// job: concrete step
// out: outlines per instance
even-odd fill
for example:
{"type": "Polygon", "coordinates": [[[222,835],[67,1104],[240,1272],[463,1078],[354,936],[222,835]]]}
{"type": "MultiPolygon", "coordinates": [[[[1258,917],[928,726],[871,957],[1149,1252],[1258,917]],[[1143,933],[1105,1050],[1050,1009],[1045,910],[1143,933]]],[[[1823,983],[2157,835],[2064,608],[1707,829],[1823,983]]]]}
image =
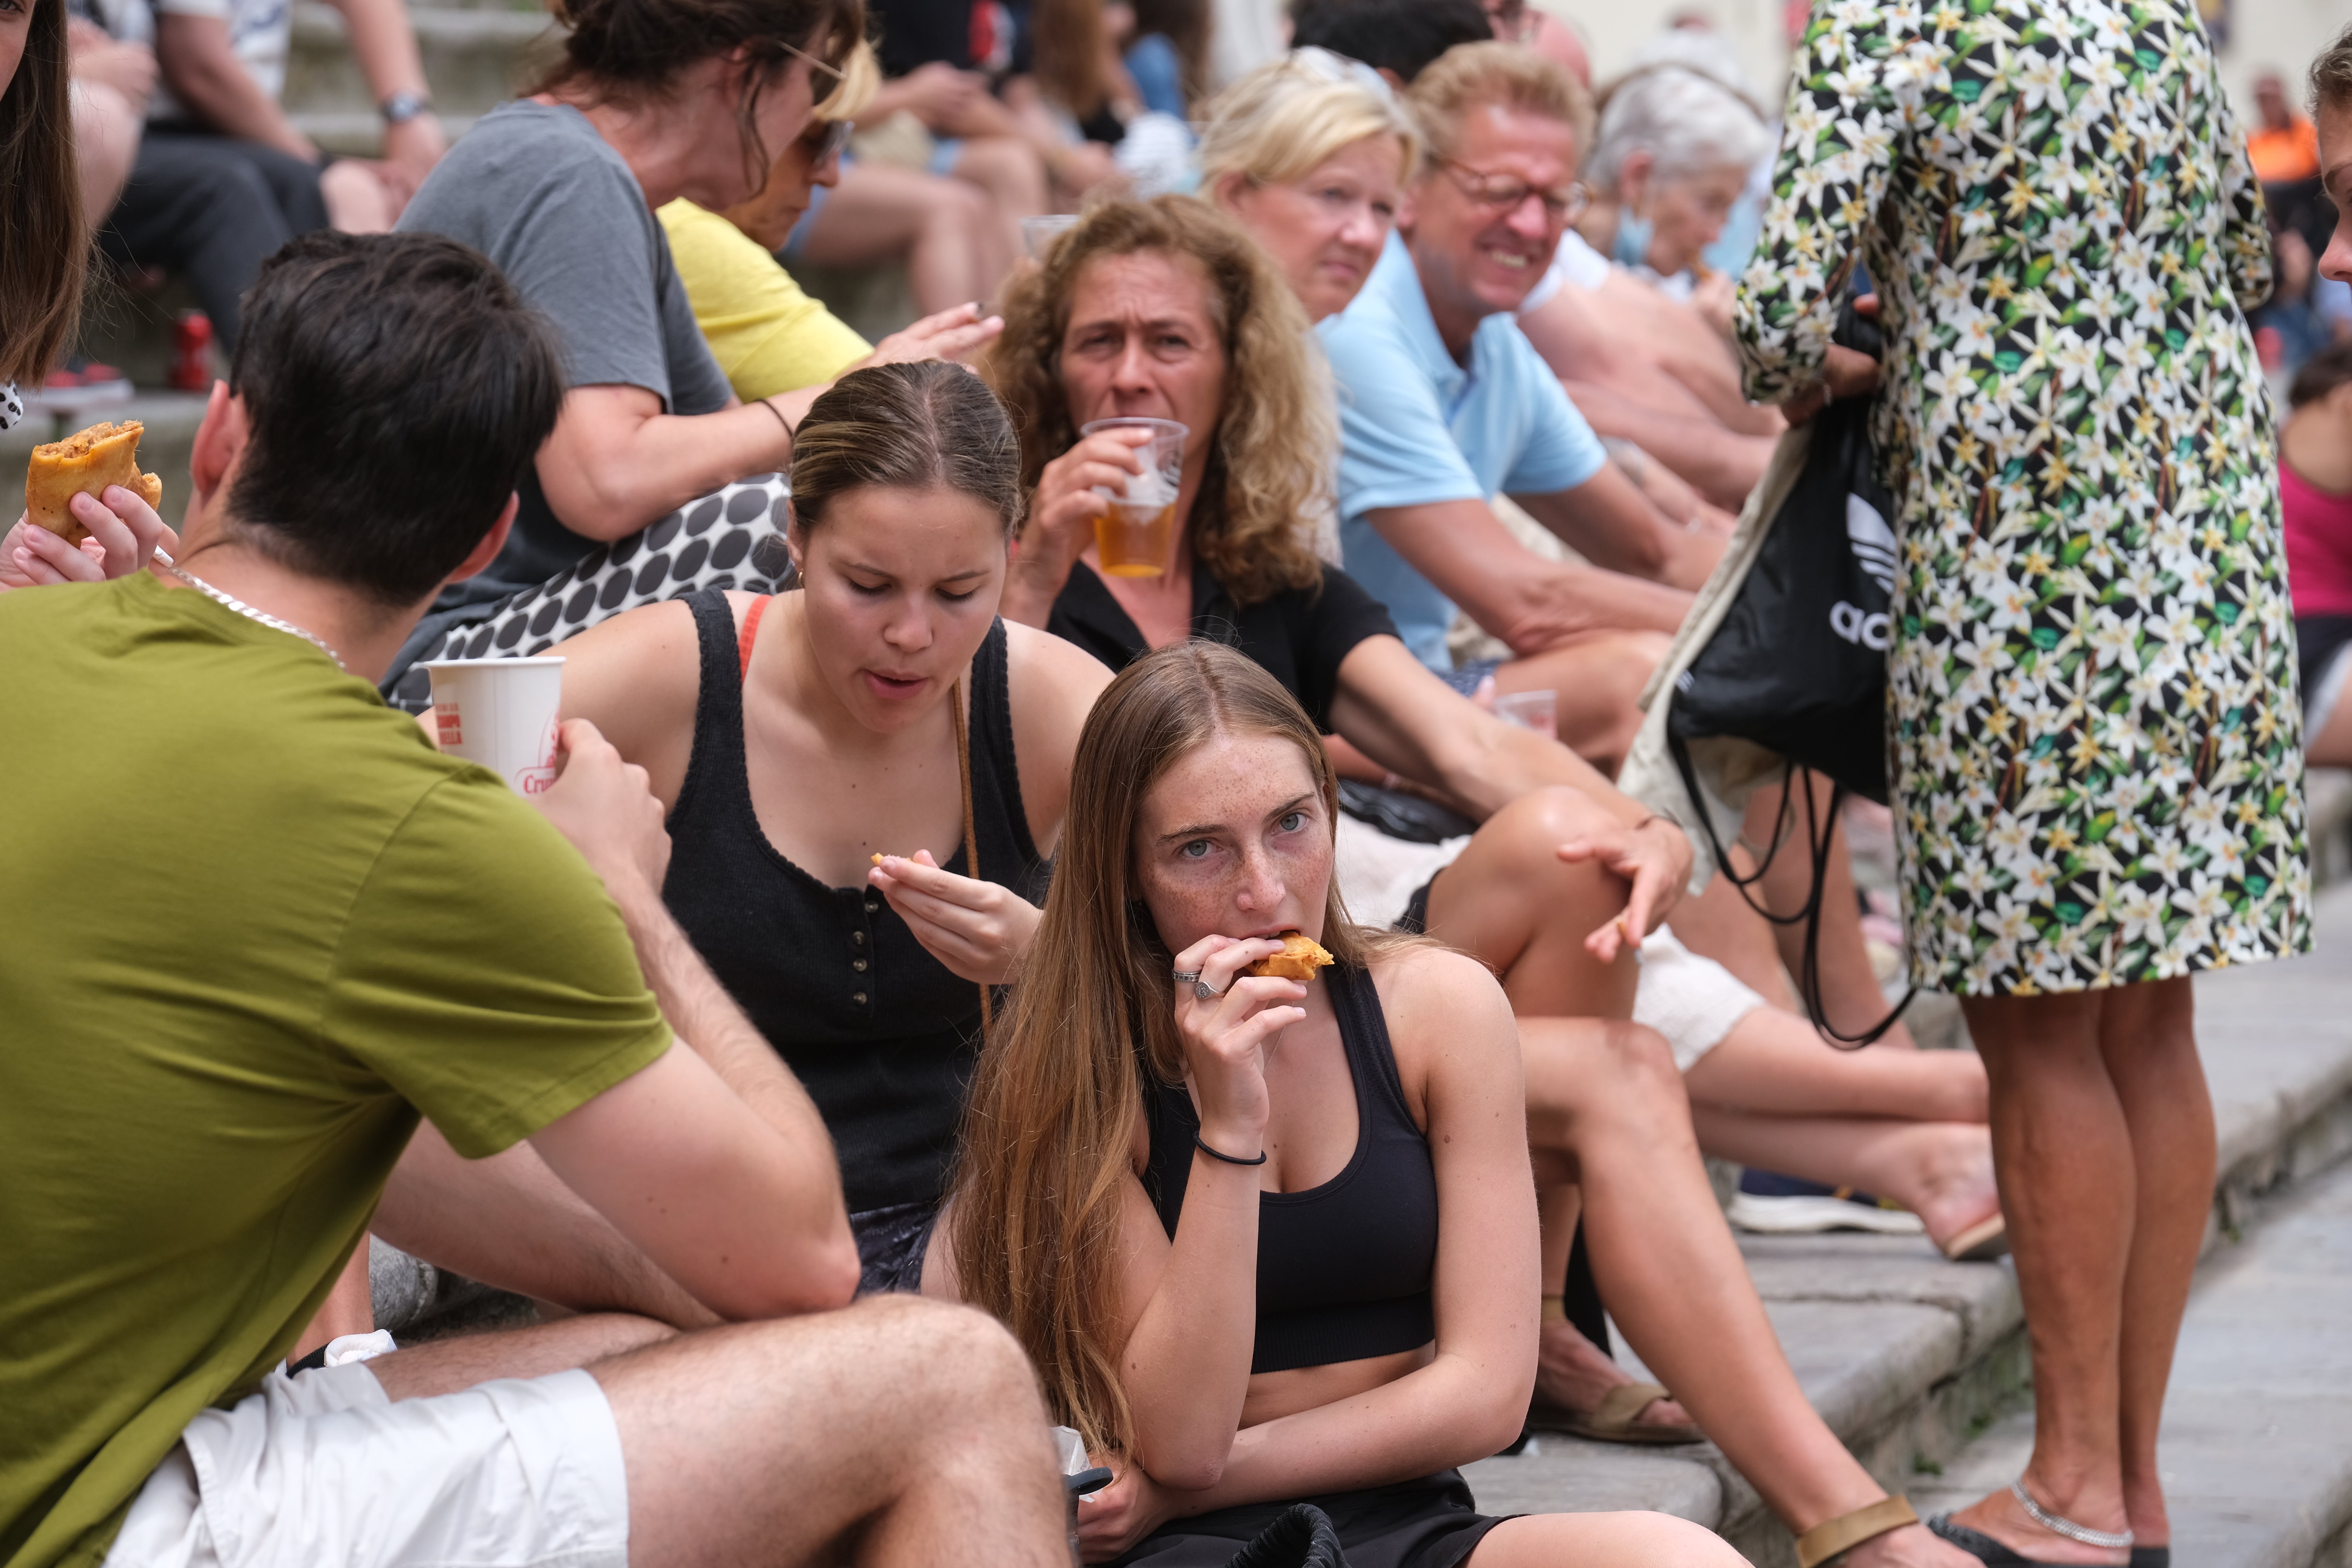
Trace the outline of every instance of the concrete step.
{"type": "MultiPolygon", "coordinates": [[[[549,16],[541,9],[436,5],[410,9],[423,64],[439,114],[468,121],[513,95],[534,68],[551,58],[561,34],[549,16]]],[[[320,3],[296,5],[283,102],[290,114],[364,114],[373,112],[374,97],[350,50],[341,13],[320,3]]]]}
{"type": "MultiPolygon", "coordinates": [[[[1834,1431],[1889,1489],[1914,1490],[1939,1470],[1957,1487],[1986,1429],[2011,1434],[2032,1375],[2011,1264],[1948,1264],[1921,1238],[1843,1236],[1743,1237],[1740,1246],[1801,1384],[1834,1431]]],[[[2273,1237],[2308,1237],[2305,1201],[2352,1181],[2352,1173],[2329,1174],[2352,1150],[2352,885],[2335,884],[2317,900],[2318,949],[2311,958],[2200,976],[2197,984],[2200,1048],[2213,1091],[2221,1154],[2200,1301],[2247,1257],[2286,1258],[2273,1237]]],[[[1659,1508],[1718,1529],[1754,1562],[1780,1568],[1795,1561],[1790,1538],[1713,1446],[1642,1450],[1547,1435],[1522,1456],[1487,1459],[1466,1469],[1482,1509],[1496,1512],[1659,1508]]],[[[2327,1247],[2294,1239],[2316,1269],[2335,1258],[2333,1323],[2313,1331],[2329,1349],[2310,1357],[2315,1378],[2347,1370],[2330,1409],[2346,1466],[2352,1466],[2352,1417],[2341,1414],[2352,1384],[2352,1247],[2340,1223],[2327,1247]]],[[[2230,1406],[2231,1370],[2217,1358],[2214,1372],[2176,1379],[2183,1411],[2181,1442],[2189,1443],[2230,1406]]],[[[2352,1471],[2338,1500],[2327,1491],[2295,1540],[2316,1543],[2340,1532],[2352,1504],[2352,1471]]],[[[2288,1557],[2189,1555],[2182,1563],[2288,1563],[2288,1557]]],[[[2282,1370],[2298,1329],[2291,1314],[2281,1326],[2282,1370]]],[[[2352,1551],[2338,1542],[2327,1568],[2352,1568],[2352,1551]]],[[[1991,1465],[2004,1485],[2017,1466],[2006,1456],[1991,1465]]],[[[2305,1462],[2298,1449],[2281,1469],[2305,1462]]],[[[2258,1288],[2231,1285],[2250,1300],[2258,1288]]]]}
{"type": "MultiPolygon", "coordinates": [[[[2278,1201],[2256,1232],[2207,1260],[2189,1306],[2169,1385],[2158,1458],[2173,1529],[2173,1559],[2187,1568],[2343,1568],[2352,1562],[2352,1167],[2325,1174],[2278,1201]]],[[[1993,1426],[1932,1474],[1913,1478],[1909,1494],[1921,1511],[1949,1511],[2008,1485],[2021,1470],[2032,1447],[2032,1413],[2021,1410],[1993,1426]]]]}

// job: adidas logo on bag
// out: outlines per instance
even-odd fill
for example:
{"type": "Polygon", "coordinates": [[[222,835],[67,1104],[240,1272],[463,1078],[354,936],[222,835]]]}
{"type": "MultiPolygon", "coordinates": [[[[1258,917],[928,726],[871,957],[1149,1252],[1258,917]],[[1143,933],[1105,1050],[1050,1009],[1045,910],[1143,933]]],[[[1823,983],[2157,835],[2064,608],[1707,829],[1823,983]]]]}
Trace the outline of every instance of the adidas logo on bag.
{"type": "MultiPolygon", "coordinates": [[[[1849,493],[1846,498],[1847,537],[1856,562],[1884,592],[1892,595],[1897,558],[1897,542],[1893,531],[1878,510],[1859,495],[1849,493]]],[[[1884,612],[1866,612],[1842,599],[1832,606],[1830,618],[1832,630],[1843,640],[1878,651],[1887,649],[1891,640],[1891,621],[1884,612]]]]}

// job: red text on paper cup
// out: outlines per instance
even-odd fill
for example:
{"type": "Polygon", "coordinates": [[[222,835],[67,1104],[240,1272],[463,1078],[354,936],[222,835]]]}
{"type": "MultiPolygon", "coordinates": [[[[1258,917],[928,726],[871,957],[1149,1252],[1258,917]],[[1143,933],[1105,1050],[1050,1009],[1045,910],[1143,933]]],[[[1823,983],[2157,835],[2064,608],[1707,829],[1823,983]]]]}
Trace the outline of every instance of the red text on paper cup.
{"type": "Polygon", "coordinates": [[[462,721],[459,708],[455,701],[435,704],[437,740],[440,746],[446,750],[463,745],[462,721]]]}

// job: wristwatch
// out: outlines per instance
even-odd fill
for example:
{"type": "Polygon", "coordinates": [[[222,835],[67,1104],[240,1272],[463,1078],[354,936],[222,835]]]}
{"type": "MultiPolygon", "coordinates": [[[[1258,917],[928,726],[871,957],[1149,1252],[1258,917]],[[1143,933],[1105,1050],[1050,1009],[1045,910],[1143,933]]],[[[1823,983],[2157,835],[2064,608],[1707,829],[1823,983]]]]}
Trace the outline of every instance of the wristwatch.
{"type": "Polygon", "coordinates": [[[387,125],[402,124],[433,110],[430,96],[418,92],[403,90],[383,100],[379,107],[382,117],[387,125]]]}

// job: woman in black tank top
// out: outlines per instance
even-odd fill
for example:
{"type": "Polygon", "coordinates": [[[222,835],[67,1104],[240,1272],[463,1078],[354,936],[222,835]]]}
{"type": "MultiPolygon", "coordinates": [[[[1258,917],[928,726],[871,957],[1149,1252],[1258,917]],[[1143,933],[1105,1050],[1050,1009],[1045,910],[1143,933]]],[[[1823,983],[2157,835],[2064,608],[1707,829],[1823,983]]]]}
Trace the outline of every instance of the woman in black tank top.
{"type": "Polygon", "coordinates": [[[1302,1501],[1320,1510],[1354,1568],[1452,1568],[1456,1563],[1739,1564],[1730,1547],[1696,1525],[1656,1513],[1496,1519],[1477,1513],[1456,1466],[1495,1453],[1517,1436],[1535,1375],[1538,1234],[1515,1026],[1504,993],[1482,966],[1428,942],[1354,927],[1331,884],[1337,784],[1315,727],[1272,676],[1234,650],[1193,641],[1145,655],[1113,681],[1085,726],[1072,775],[1068,826],[1032,958],[975,1080],[948,1229],[961,1292],[1005,1321],[1039,1366],[1051,1406],[1119,1474],[1078,1513],[1085,1555],[1159,1568],[1217,1568],[1302,1501]],[[1282,949],[1286,931],[1319,940],[1334,962],[1302,982],[1244,972],[1282,949]]]}
{"type": "Polygon", "coordinates": [[[994,615],[1020,500],[1011,431],[992,395],[960,366],[887,365],[851,374],[814,405],[796,440],[791,542],[803,590],[767,597],[712,590],[625,615],[565,644],[564,712],[593,721],[667,805],[672,848],[663,895],[688,937],[809,1092],[833,1136],[867,1289],[918,1289],[992,988],[1007,981],[1036,927],[1045,859],[1059,831],[1072,747],[1087,710],[1108,679],[1095,660],[994,615]]]}

